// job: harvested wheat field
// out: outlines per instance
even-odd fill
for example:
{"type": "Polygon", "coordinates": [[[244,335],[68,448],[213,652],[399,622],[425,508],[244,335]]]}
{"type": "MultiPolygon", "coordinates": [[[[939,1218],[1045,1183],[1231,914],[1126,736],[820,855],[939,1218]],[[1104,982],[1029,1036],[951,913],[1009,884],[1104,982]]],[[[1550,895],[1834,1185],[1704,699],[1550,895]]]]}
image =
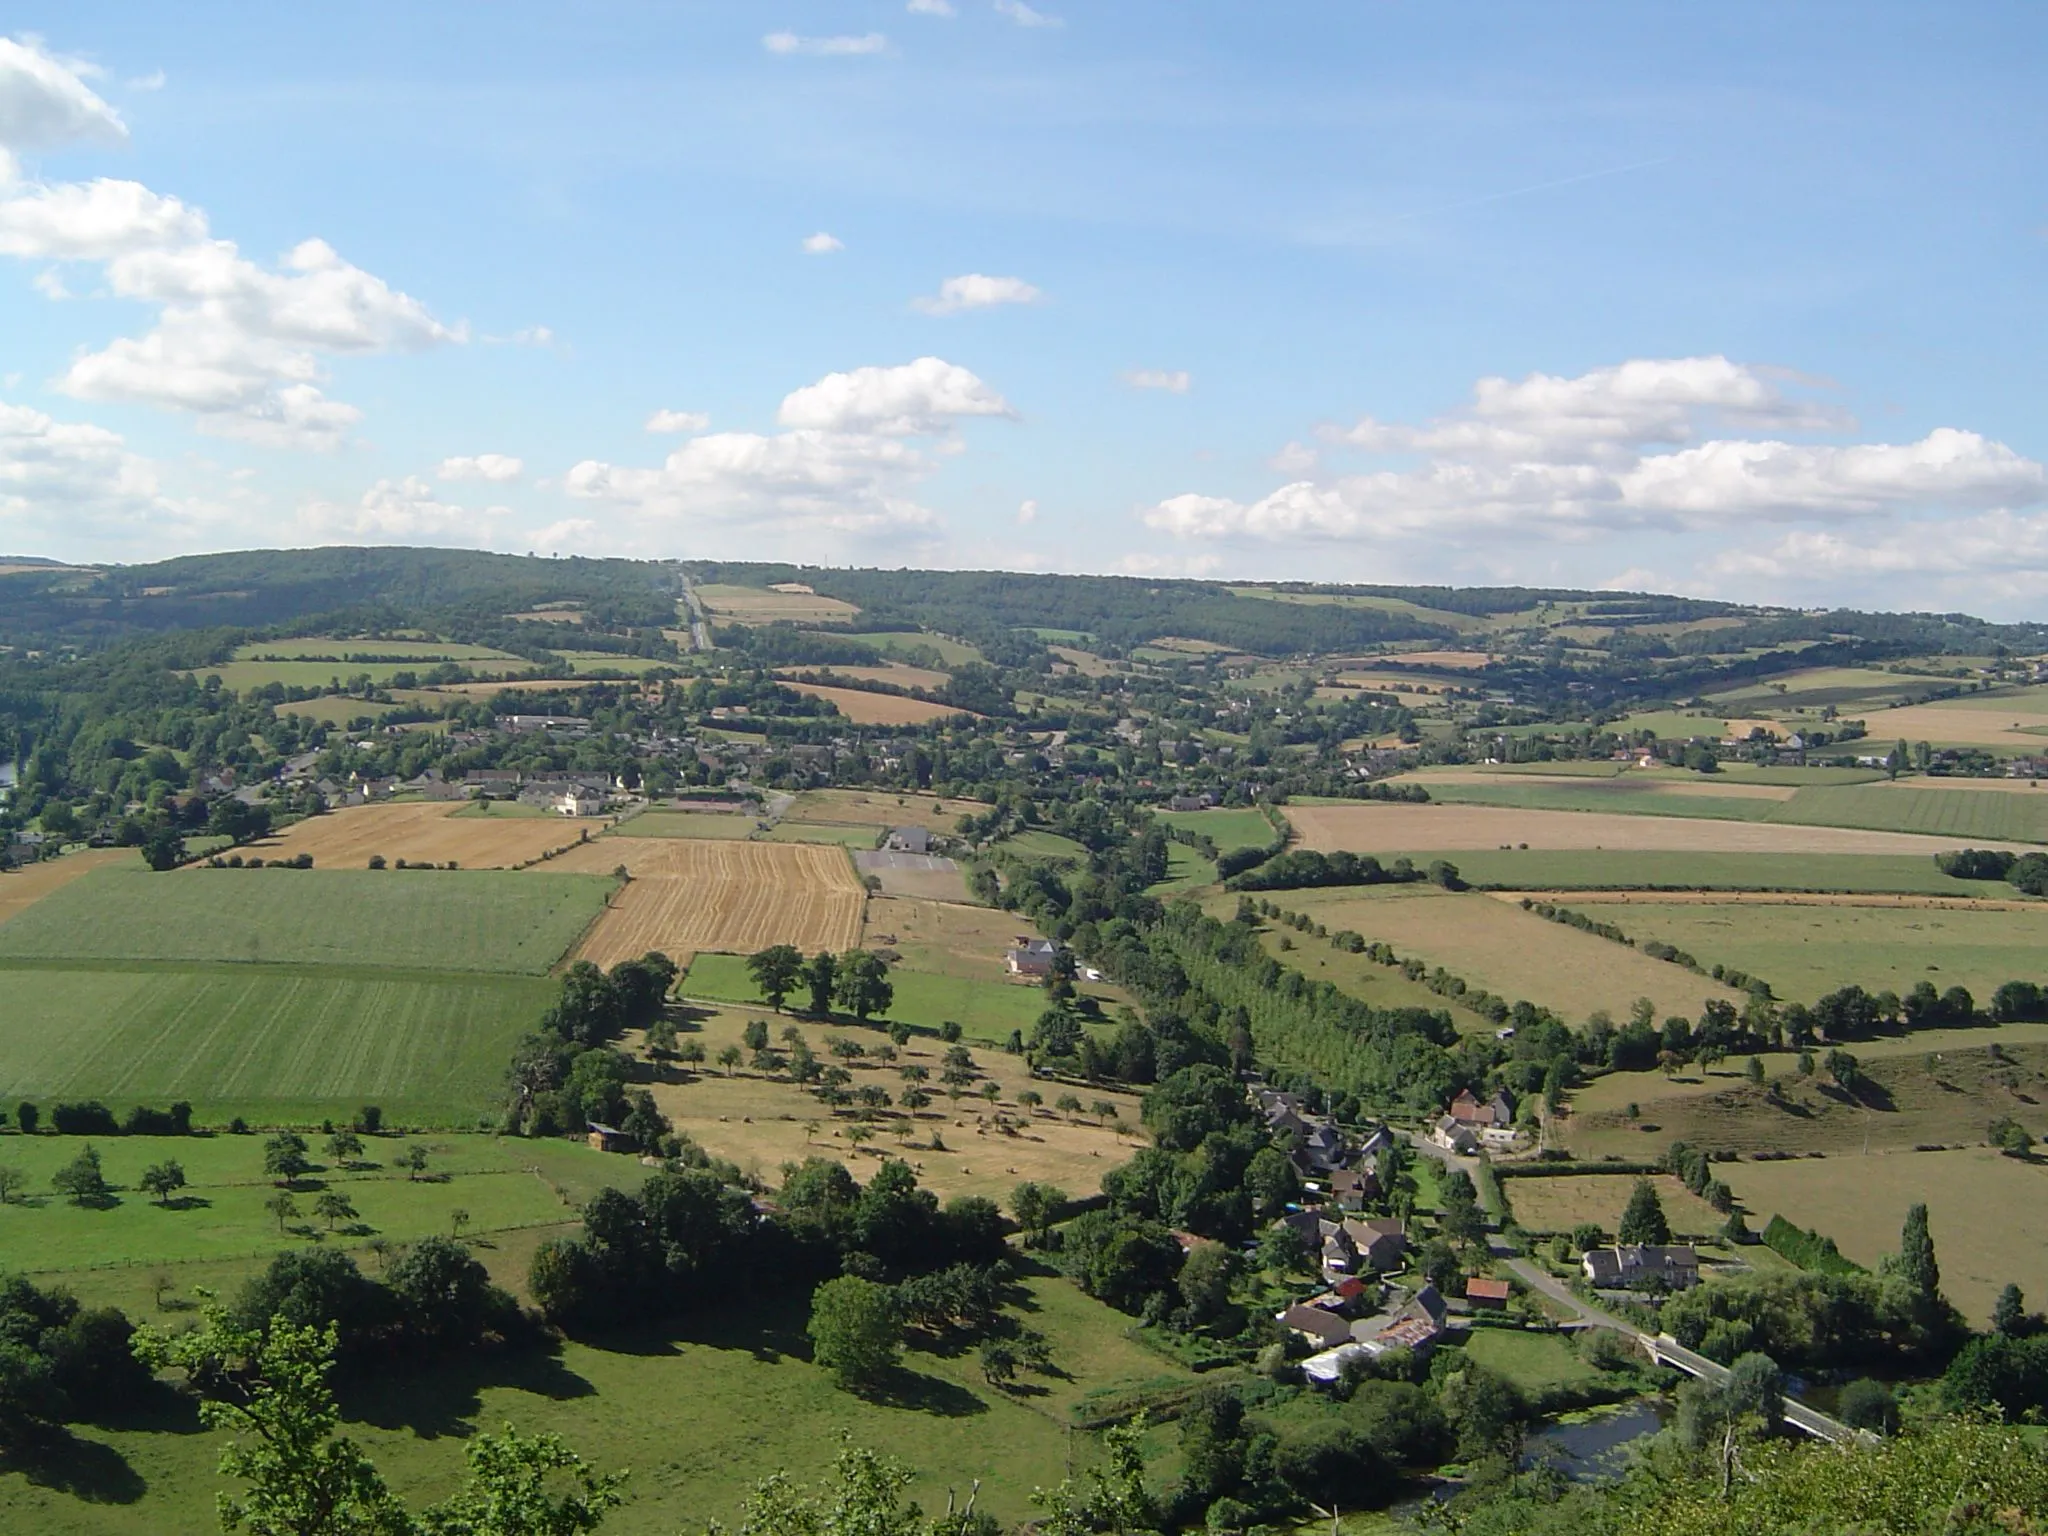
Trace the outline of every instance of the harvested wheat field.
{"type": "MultiPolygon", "coordinates": [[[[1583,1222],[1598,1223],[1607,1234],[1615,1233],[1637,1180],[1629,1175],[1601,1174],[1548,1177],[1512,1177],[1501,1180],[1516,1222],[1529,1231],[1539,1233],[1567,1232],[1583,1222]]],[[[1650,1179],[1676,1236],[1702,1236],[1720,1233],[1727,1219],[1672,1175],[1659,1175],[1650,1179]]]]}
{"type": "Polygon", "coordinates": [[[95,869],[116,865],[134,865],[140,860],[137,852],[132,847],[83,851],[56,859],[43,861],[0,876],[0,922],[6,922],[46,896],[95,869]]]}
{"type": "Polygon", "coordinates": [[[930,795],[844,788],[803,790],[784,813],[783,820],[891,827],[921,826],[935,832],[951,833],[962,815],[981,815],[990,809],[987,803],[969,799],[944,799],[930,795]]]}
{"type": "Polygon", "coordinates": [[[841,623],[858,615],[861,610],[854,604],[806,590],[771,590],[721,583],[700,584],[695,590],[710,616],[742,624],[762,624],[782,621],[800,623],[841,623]]]}
{"type": "Polygon", "coordinates": [[[782,681],[779,686],[801,694],[827,701],[849,720],[860,725],[919,725],[940,719],[973,714],[968,711],[911,698],[847,688],[840,688],[782,681]]]}
{"type": "Polygon", "coordinates": [[[443,801],[366,805],[306,819],[273,836],[247,846],[242,852],[268,861],[310,854],[318,867],[364,868],[371,856],[380,855],[392,862],[456,863],[464,869],[507,868],[528,863],[553,850],[569,847],[609,825],[601,818],[454,816],[468,803],[443,801]]]}
{"type": "Polygon", "coordinates": [[[1323,851],[1346,850],[1363,853],[1402,849],[1455,852],[1525,845],[1532,849],[1563,850],[1606,849],[1687,852],[1925,854],[1967,846],[2024,848],[1984,841],[1800,824],[1445,804],[1290,805],[1286,812],[1304,847],[1323,851]]]}
{"type": "Polygon", "coordinates": [[[781,942],[807,950],[846,950],[859,944],[866,893],[844,850],[836,846],[616,837],[593,842],[549,863],[549,869],[605,873],[623,863],[632,876],[585,938],[575,957],[607,966],[658,949],[683,964],[700,951],[747,953],[781,942]]]}

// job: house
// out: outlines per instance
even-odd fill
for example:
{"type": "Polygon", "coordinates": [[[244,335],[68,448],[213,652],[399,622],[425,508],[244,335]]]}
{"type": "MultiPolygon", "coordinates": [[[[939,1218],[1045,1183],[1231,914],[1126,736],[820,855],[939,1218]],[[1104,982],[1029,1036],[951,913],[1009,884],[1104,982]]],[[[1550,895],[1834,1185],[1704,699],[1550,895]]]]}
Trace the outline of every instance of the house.
{"type": "Polygon", "coordinates": [[[1297,1303],[1276,1316],[1284,1327],[1307,1338],[1312,1344],[1327,1349],[1351,1342],[1352,1324],[1335,1311],[1311,1304],[1297,1303]]]}
{"type": "Polygon", "coordinates": [[[553,807],[560,815],[580,817],[601,814],[604,804],[603,797],[595,791],[583,786],[574,786],[563,791],[554,799],[553,807]]]}
{"type": "Polygon", "coordinates": [[[1343,1158],[1343,1135],[1331,1122],[1319,1120],[1308,1125],[1302,1137],[1298,1150],[1301,1159],[1317,1172],[1328,1173],[1341,1167],[1343,1158]]]}
{"type": "Polygon", "coordinates": [[[1431,1139],[1439,1146],[1459,1155],[1474,1155],[1479,1149],[1479,1138],[1470,1127],[1462,1124],[1449,1114],[1436,1121],[1431,1132],[1431,1139]]]}
{"type": "Polygon", "coordinates": [[[1196,812],[1208,809],[1214,804],[1213,796],[1205,793],[1198,795],[1177,795],[1169,798],[1168,809],[1173,812],[1196,812]]]}
{"type": "Polygon", "coordinates": [[[921,826],[905,826],[891,829],[883,846],[890,851],[922,855],[929,854],[931,839],[930,830],[921,826]]]}
{"type": "Polygon", "coordinates": [[[1684,1290],[1699,1282],[1699,1262],[1695,1249],[1685,1245],[1623,1245],[1587,1250],[1582,1263],[1587,1280],[1597,1288],[1615,1289],[1657,1286],[1673,1290],[1684,1290]]]}
{"type": "Polygon", "coordinates": [[[1330,1175],[1328,1182],[1331,1200],[1343,1210],[1360,1210],[1365,1202],[1377,1196],[1380,1188],[1377,1176],[1371,1169],[1360,1171],[1341,1168],[1330,1175]]]}
{"type": "Polygon", "coordinates": [[[1502,1311],[1506,1308],[1512,1289],[1509,1281],[1484,1277],[1473,1277],[1466,1282],[1466,1299],[1475,1310],[1502,1311]]]}
{"type": "Polygon", "coordinates": [[[1041,979],[1051,974],[1056,953],[1056,947],[1048,940],[1018,935],[1006,956],[1006,965],[1010,975],[1041,979]]]}
{"type": "Polygon", "coordinates": [[[1341,1225],[1364,1266],[1376,1271],[1391,1271],[1400,1267],[1407,1250],[1405,1224],[1397,1218],[1376,1217],[1364,1219],[1347,1219],[1341,1225]]]}
{"type": "Polygon", "coordinates": [[[587,1140],[591,1149],[608,1152],[628,1152],[634,1144],[632,1139],[620,1130],[597,1122],[587,1122],[587,1140]]]}

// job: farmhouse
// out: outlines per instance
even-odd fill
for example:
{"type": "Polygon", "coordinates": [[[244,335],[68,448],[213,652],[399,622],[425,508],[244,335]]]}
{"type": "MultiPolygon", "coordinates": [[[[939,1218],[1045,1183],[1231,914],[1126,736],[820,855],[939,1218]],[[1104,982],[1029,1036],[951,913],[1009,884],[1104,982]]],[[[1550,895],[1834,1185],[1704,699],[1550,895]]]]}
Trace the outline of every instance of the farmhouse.
{"type": "Polygon", "coordinates": [[[1309,1340],[1312,1344],[1327,1349],[1350,1342],[1352,1324],[1336,1312],[1314,1304],[1298,1303],[1276,1315],[1283,1326],[1309,1340]]]}
{"type": "Polygon", "coordinates": [[[1658,1285],[1680,1291],[1699,1282],[1699,1262],[1695,1250],[1687,1245],[1625,1245],[1587,1250],[1582,1263],[1586,1279],[1597,1288],[1616,1289],[1658,1285]]]}
{"type": "Polygon", "coordinates": [[[922,826],[903,826],[892,829],[886,837],[885,848],[890,851],[922,855],[929,854],[931,839],[930,831],[922,826]]]}
{"type": "Polygon", "coordinates": [[[1055,947],[1051,942],[1041,938],[1017,936],[1006,956],[1007,971],[1012,975],[1041,979],[1051,974],[1056,953],[1055,947]]]}
{"type": "Polygon", "coordinates": [[[574,817],[594,816],[602,811],[604,802],[602,796],[595,791],[581,786],[576,786],[561,792],[553,801],[553,808],[558,814],[574,817]]]}
{"type": "Polygon", "coordinates": [[[1480,1149],[1479,1137],[1468,1127],[1449,1115],[1444,1115],[1433,1125],[1430,1139],[1437,1145],[1460,1155],[1473,1155],[1480,1149]]]}

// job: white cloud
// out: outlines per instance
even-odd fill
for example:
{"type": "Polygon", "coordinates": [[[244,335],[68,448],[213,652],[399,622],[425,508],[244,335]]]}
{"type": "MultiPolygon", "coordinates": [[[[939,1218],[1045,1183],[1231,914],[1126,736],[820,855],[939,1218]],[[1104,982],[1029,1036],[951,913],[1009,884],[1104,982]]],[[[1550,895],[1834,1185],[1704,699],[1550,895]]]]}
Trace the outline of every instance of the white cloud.
{"type": "Polygon", "coordinates": [[[77,141],[120,143],[129,136],[117,112],[84,83],[84,75],[95,72],[75,62],[60,60],[43,50],[36,38],[16,39],[0,37],[0,152],[45,149],[77,141]]]}
{"type": "Polygon", "coordinates": [[[955,419],[973,416],[1013,417],[1016,413],[1004,398],[969,370],[928,355],[905,365],[863,368],[830,374],[816,383],[791,392],[779,406],[778,421],[784,427],[893,436],[926,435],[944,430],[955,419]]]}
{"type": "Polygon", "coordinates": [[[1323,435],[1332,446],[1419,457],[1419,464],[1313,479],[1314,456],[1283,449],[1282,472],[1302,476],[1251,502],[1200,494],[1174,496],[1140,513],[1146,525],[1184,539],[1358,540],[1461,538],[1581,540],[1621,530],[1713,530],[1757,520],[1839,520],[1908,512],[2030,505],[2048,499],[2048,469],[1974,433],[1945,428],[1906,444],[1820,444],[1721,436],[1695,441],[1708,430],[1840,431],[1854,424],[1838,409],[1785,394],[1775,374],[1714,357],[1632,362],[1569,379],[1538,375],[1519,382],[1481,380],[1468,410],[1417,426],[1368,421],[1323,435]]]}
{"type": "Polygon", "coordinates": [[[1036,10],[1022,0],[993,0],[993,9],[1019,26],[1027,28],[1055,28],[1065,25],[1062,19],[1036,10]]]}
{"type": "Polygon", "coordinates": [[[553,346],[557,338],[551,328],[545,325],[537,324],[519,329],[505,335],[485,335],[479,338],[484,343],[502,345],[527,346],[545,348],[553,346]]]}
{"type": "Polygon", "coordinates": [[[887,49],[887,38],[878,32],[860,35],[802,36],[786,30],[765,35],[762,40],[765,50],[779,55],[840,56],[876,55],[887,49]]]}
{"type": "Polygon", "coordinates": [[[2004,596],[2048,592],[2048,512],[2022,513],[2000,508],[1970,516],[1943,520],[1906,519],[1881,530],[1796,529],[1765,547],[1723,551],[1708,564],[1711,574],[1794,584],[1837,585],[1846,579],[1897,578],[1919,581],[1965,578],[1971,587],[1986,586],[2004,596]]]}
{"type": "Polygon", "coordinates": [[[141,252],[194,245],[207,239],[205,216],[175,198],[160,196],[137,182],[100,179],[85,183],[38,185],[11,195],[0,195],[0,253],[30,259],[104,261],[141,252]]]}
{"type": "Polygon", "coordinates": [[[1037,303],[1043,296],[1039,288],[1019,278],[971,273],[944,279],[937,295],[923,296],[912,300],[912,307],[928,314],[940,316],[986,307],[1037,303]]]}
{"type": "Polygon", "coordinates": [[[31,281],[37,291],[53,302],[62,302],[73,297],[65,284],[61,273],[55,268],[47,268],[37,273],[31,281]]]}
{"type": "Polygon", "coordinates": [[[909,13],[951,18],[956,14],[955,7],[947,0],[907,0],[906,9],[909,13]]]}
{"type": "Polygon", "coordinates": [[[1315,450],[1297,441],[1290,441],[1274,454],[1267,462],[1268,467],[1280,474],[1298,477],[1311,473],[1320,465],[1320,456],[1315,450]]]}
{"type": "Polygon", "coordinates": [[[694,437],[676,447],[658,467],[621,466],[593,460],[574,465],[563,482],[570,497],[604,505],[610,514],[603,522],[608,547],[673,548],[678,540],[719,528],[862,542],[929,538],[938,528],[938,517],[914,499],[915,486],[938,466],[934,455],[957,447],[953,426],[964,417],[1015,415],[1003,398],[971,372],[934,357],[895,367],[867,367],[834,374],[788,394],[777,416],[784,430],[771,434],[728,432],[694,437]],[[911,441],[920,437],[936,439],[929,449],[911,441]]]}
{"type": "Polygon", "coordinates": [[[1187,394],[1191,384],[1190,374],[1184,370],[1174,371],[1152,370],[1129,370],[1122,375],[1123,381],[1132,388],[1144,390],[1155,390],[1178,394],[1187,394]]]}
{"type": "Polygon", "coordinates": [[[298,524],[308,535],[369,543],[407,540],[422,537],[455,538],[468,545],[479,542],[485,524],[503,519],[510,513],[502,506],[471,509],[437,500],[429,483],[415,475],[399,479],[378,480],[353,506],[320,500],[308,501],[299,508],[298,524]]]}
{"type": "Polygon", "coordinates": [[[144,76],[130,78],[124,82],[128,89],[143,92],[152,92],[160,90],[167,84],[167,76],[164,70],[159,68],[144,76]]]}
{"type": "Polygon", "coordinates": [[[1224,566],[1222,557],[1213,554],[1191,555],[1160,554],[1151,552],[1132,552],[1124,555],[1115,562],[1113,569],[1120,574],[1161,577],[1201,577],[1213,574],[1224,566]]]}
{"type": "Polygon", "coordinates": [[[436,476],[443,481],[479,481],[502,483],[518,480],[525,467],[521,458],[493,453],[471,456],[456,456],[443,459],[436,476]]]}
{"type": "Polygon", "coordinates": [[[562,519],[537,531],[530,536],[535,549],[550,553],[561,551],[578,552],[597,548],[602,534],[601,526],[596,520],[584,518],[562,519]]]}
{"type": "Polygon", "coordinates": [[[656,409],[645,422],[644,429],[651,433],[676,433],[701,431],[710,424],[708,413],[665,409],[656,409]]]}
{"type": "Polygon", "coordinates": [[[1027,499],[1021,502],[1016,515],[1016,522],[1021,526],[1028,526],[1035,523],[1039,515],[1039,503],[1034,499],[1027,499]]]}
{"type": "Polygon", "coordinates": [[[0,547],[25,551],[62,545],[76,549],[82,542],[107,541],[118,551],[155,539],[189,520],[189,510],[164,495],[154,463],[128,449],[120,435],[92,424],[60,422],[32,408],[0,403],[0,547]]]}
{"type": "Polygon", "coordinates": [[[802,250],[808,254],[819,255],[835,253],[844,250],[843,242],[829,233],[821,231],[806,237],[801,243],[802,250]]]}

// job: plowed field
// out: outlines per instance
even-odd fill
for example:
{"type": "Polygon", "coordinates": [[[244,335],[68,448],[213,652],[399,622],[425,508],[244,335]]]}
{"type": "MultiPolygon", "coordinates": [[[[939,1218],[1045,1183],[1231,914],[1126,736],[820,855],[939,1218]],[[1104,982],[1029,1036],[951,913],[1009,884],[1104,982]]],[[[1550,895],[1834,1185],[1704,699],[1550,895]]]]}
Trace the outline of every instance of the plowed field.
{"type": "Polygon", "coordinates": [[[656,949],[683,963],[700,951],[748,953],[776,943],[790,943],[809,951],[850,949],[860,942],[865,893],[843,848],[814,845],[613,837],[581,847],[548,863],[549,870],[607,872],[623,862],[633,877],[584,940],[576,956],[606,966],[656,949]]]}
{"type": "Polygon", "coordinates": [[[389,861],[444,863],[452,860],[465,869],[504,868],[532,861],[546,851],[575,844],[587,829],[593,836],[608,823],[601,819],[551,816],[528,818],[453,817],[465,802],[412,802],[362,806],[307,819],[239,851],[269,861],[309,853],[319,868],[363,868],[371,856],[381,854],[389,861]]]}

